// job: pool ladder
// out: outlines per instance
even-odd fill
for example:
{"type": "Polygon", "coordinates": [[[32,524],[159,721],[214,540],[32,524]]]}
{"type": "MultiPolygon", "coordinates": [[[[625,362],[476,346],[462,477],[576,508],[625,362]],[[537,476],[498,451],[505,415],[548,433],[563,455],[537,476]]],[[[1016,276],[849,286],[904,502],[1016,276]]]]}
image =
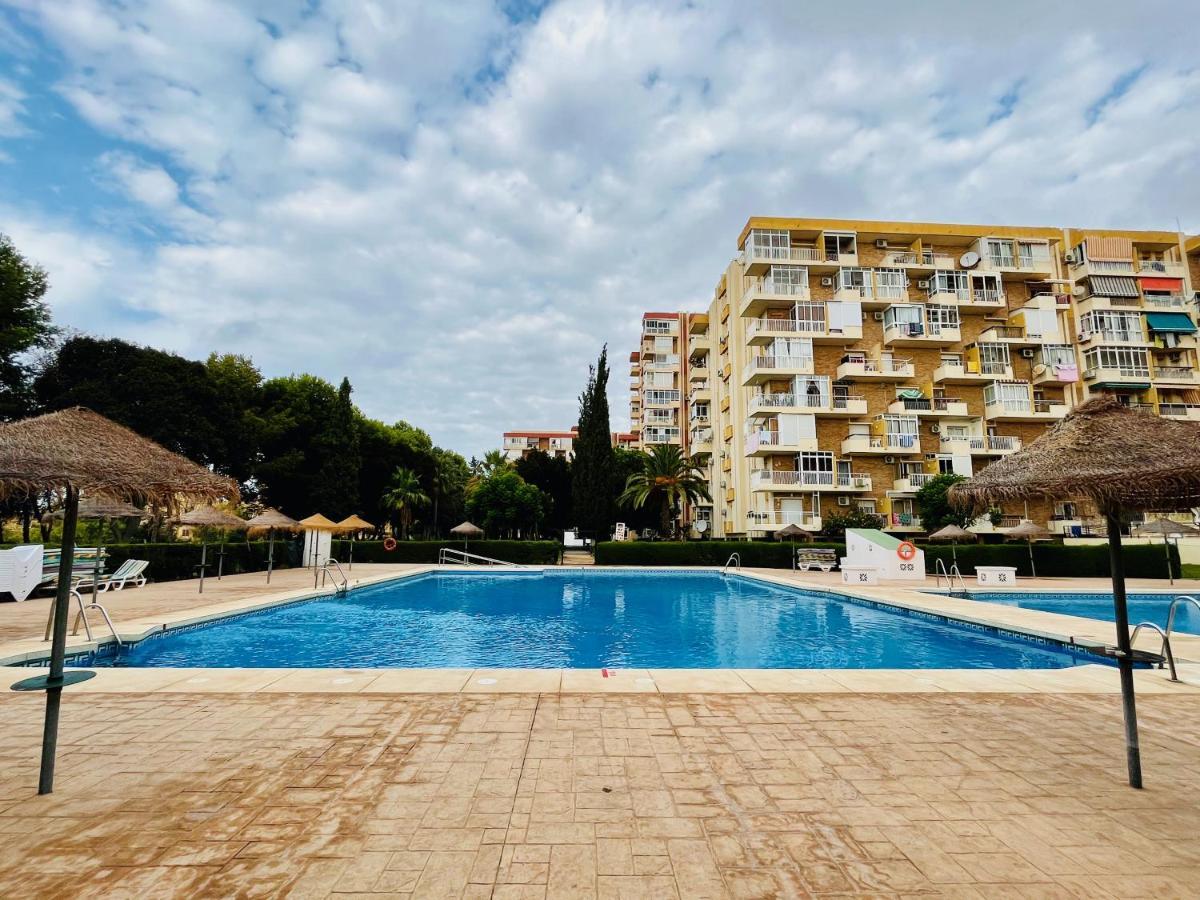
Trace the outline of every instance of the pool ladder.
{"type": "MultiPolygon", "coordinates": [[[[1200,611],[1200,600],[1193,596],[1179,595],[1172,600],[1168,612],[1167,623],[1165,629],[1152,622],[1143,622],[1136,625],[1130,637],[1130,646],[1134,645],[1139,634],[1142,629],[1148,629],[1159,634],[1162,642],[1158,656],[1166,661],[1170,670],[1170,681],[1179,682],[1172,650],[1170,643],[1170,637],[1173,630],[1175,615],[1180,605],[1190,603],[1200,611]]],[[[1159,668],[1163,667],[1160,659],[1159,668]]]]}
{"type": "Polygon", "coordinates": [[[740,572],[741,564],[740,554],[736,552],[733,552],[722,569],[722,575],[726,575],[730,566],[732,565],[740,572]]]}
{"type": "Polygon", "coordinates": [[[964,579],[956,562],[952,564],[951,568],[947,570],[943,559],[937,558],[935,565],[936,587],[941,588],[942,580],[945,577],[947,588],[953,596],[954,588],[954,579],[957,578],[958,583],[964,596],[969,596],[964,579]]]}
{"type": "MultiPolygon", "coordinates": [[[[90,601],[85,604],[78,589],[70,588],[70,597],[76,601],[77,611],[71,634],[77,636],[81,622],[84,628],[86,637],[88,641],[94,640],[91,627],[85,612],[90,609],[95,609],[99,611],[112,636],[118,647],[122,647],[123,643],[117,633],[111,619],[104,606],[96,602],[94,594],[90,601]]],[[[51,638],[55,607],[52,599],[50,614],[47,623],[44,639],[48,642],[51,638]]]]}
{"type": "Polygon", "coordinates": [[[322,567],[321,574],[321,586],[324,587],[327,576],[334,581],[336,594],[339,595],[347,594],[349,585],[348,579],[339,562],[331,557],[326,560],[322,567]]]}

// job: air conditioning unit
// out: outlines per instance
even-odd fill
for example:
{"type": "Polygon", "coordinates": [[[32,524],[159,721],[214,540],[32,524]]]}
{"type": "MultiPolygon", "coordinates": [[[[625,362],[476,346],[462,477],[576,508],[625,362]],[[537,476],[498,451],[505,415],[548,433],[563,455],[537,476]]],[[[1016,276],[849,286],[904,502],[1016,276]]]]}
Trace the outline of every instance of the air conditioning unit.
{"type": "Polygon", "coordinates": [[[884,311],[875,311],[873,314],[874,320],[882,322],[884,319],[884,311]]]}
{"type": "Polygon", "coordinates": [[[887,239],[875,239],[875,246],[880,249],[887,249],[889,245],[887,239]]]}
{"type": "Polygon", "coordinates": [[[929,279],[921,279],[923,280],[918,280],[917,285],[919,289],[923,289],[927,290],[930,288],[931,282],[929,279]]]}
{"type": "Polygon", "coordinates": [[[839,506],[848,507],[851,502],[851,497],[843,495],[839,495],[837,498],[837,505],[839,506]]]}
{"type": "Polygon", "coordinates": [[[895,464],[896,460],[895,456],[891,455],[885,455],[884,460],[885,464],[895,464]]]}
{"type": "Polygon", "coordinates": [[[1070,265],[1074,265],[1077,263],[1078,259],[1074,252],[1067,252],[1064,258],[1066,263],[1070,265]]]}
{"type": "Polygon", "coordinates": [[[831,277],[822,277],[820,282],[822,286],[827,287],[832,287],[834,283],[834,279],[831,277]]]}
{"type": "Polygon", "coordinates": [[[941,429],[939,424],[934,423],[929,426],[930,433],[936,435],[940,434],[941,429]]]}
{"type": "Polygon", "coordinates": [[[1022,348],[1020,352],[1021,357],[1027,359],[1033,359],[1035,356],[1035,350],[1031,348],[1022,348]]]}

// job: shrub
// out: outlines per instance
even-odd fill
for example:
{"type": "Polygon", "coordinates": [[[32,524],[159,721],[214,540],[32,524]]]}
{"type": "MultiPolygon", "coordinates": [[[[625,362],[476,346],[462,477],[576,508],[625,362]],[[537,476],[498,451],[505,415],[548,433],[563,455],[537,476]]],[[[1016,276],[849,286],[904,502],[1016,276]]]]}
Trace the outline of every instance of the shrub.
{"type": "MultiPolygon", "coordinates": [[[[383,541],[355,541],[354,546],[354,558],[355,562],[406,563],[437,563],[440,549],[444,547],[461,550],[464,546],[462,540],[445,540],[441,541],[399,541],[394,551],[383,550],[383,541]]],[[[561,545],[554,541],[476,540],[472,540],[467,547],[468,552],[517,564],[556,564],[559,560],[561,545]]],[[[344,564],[348,560],[350,542],[345,540],[333,540],[331,551],[333,556],[344,564]]]]}
{"type": "MultiPolygon", "coordinates": [[[[146,572],[148,579],[157,582],[183,580],[197,577],[201,554],[201,544],[176,542],[149,544],[104,544],[108,556],[106,571],[113,572],[128,558],[147,560],[150,564],[146,572]]],[[[267,568],[268,541],[228,542],[224,546],[223,574],[263,571],[267,568]]],[[[299,543],[275,539],[274,568],[281,569],[299,565],[301,551],[299,543]]],[[[209,543],[207,559],[207,577],[214,577],[217,572],[219,545],[209,543]]]]}

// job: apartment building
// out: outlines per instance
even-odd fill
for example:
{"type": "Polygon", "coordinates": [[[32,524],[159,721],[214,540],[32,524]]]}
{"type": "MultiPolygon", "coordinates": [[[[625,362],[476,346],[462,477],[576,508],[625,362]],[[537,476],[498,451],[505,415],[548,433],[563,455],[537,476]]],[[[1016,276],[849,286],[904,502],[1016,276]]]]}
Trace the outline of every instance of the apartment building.
{"type": "MultiPolygon", "coordinates": [[[[1200,239],[1185,240],[1174,232],[1129,231],[753,217],[738,237],[738,252],[718,281],[711,304],[704,313],[649,313],[643,318],[642,346],[631,358],[631,412],[643,443],[676,442],[709,466],[714,506],[693,512],[714,536],[763,536],[791,522],[817,532],[824,516],[857,507],[883,517],[886,529],[899,535],[922,533],[914,496],[936,473],[972,474],[1003,455],[1015,452],[1092,395],[1107,394],[1157,414],[1200,420],[1194,284],[1200,284],[1200,239]]],[[[1085,530],[1091,511],[1071,503],[1040,503],[998,510],[974,524],[975,531],[1003,531],[1028,518],[1064,535],[1085,530]]]]}
{"type": "Polygon", "coordinates": [[[572,458],[574,441],[578,435],[577,427],[567,431],[514,431],[504,432],[502,438],[502,451],[506,460],[513,461],[525,457],[532,451],[540,450],[554,457],[572,458]]]}

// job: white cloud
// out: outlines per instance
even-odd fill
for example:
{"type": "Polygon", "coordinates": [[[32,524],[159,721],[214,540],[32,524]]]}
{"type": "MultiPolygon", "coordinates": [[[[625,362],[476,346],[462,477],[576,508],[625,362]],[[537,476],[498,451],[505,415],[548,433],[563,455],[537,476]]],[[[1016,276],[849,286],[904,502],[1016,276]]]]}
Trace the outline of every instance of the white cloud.
{"type": "MultiPolygon", "coordinates": [[[[1200,193],[1200,87],[1187,36],[1170,4],[1147,3],[1131,30],[1111,0],[1090,4],[1083,19],[1067,6],[1021,2],[991,9],[933,0],[912,16],[883,3],[762,4],[563,1],[546,8],[536,22],[511,23],[490,3],[423,4],[330,0],[302,13],[286,2],[19,0],[23,21],[67,61],[56,89],[91,126],[125,145],[96,160],[106,184],[136,204],[135,227],[115,231],[69,224],[53,209],[16,209],[14,235],[51,268],[57,316],[69,324],[119,333],[130,315],[145,318],[133,336],[200,357],[213,349],[251,353],[269,373],[309,370],[333,379],[349,374],[368,413],[418,422],[449,446],[476,454],[496,444],[505,427],[570,425],[587,367],[606,339],[617,363],[609,396],[619,426],[627,393],[623,364],[643,309],[703,308],[750,213],[1172,227],[1177,214],[1194,230],[1200,193]]],[[[127,222],[129,212],[96,210],[96,223],[127,222]]]]}
{"type": "Polygon", "coordinates": [[[21,120],[25,110],[24,101],[27,95],[13,82],[4,78],[0,78],[0,138],[20,136],[26,133],[27,129],[21,120]]]}

